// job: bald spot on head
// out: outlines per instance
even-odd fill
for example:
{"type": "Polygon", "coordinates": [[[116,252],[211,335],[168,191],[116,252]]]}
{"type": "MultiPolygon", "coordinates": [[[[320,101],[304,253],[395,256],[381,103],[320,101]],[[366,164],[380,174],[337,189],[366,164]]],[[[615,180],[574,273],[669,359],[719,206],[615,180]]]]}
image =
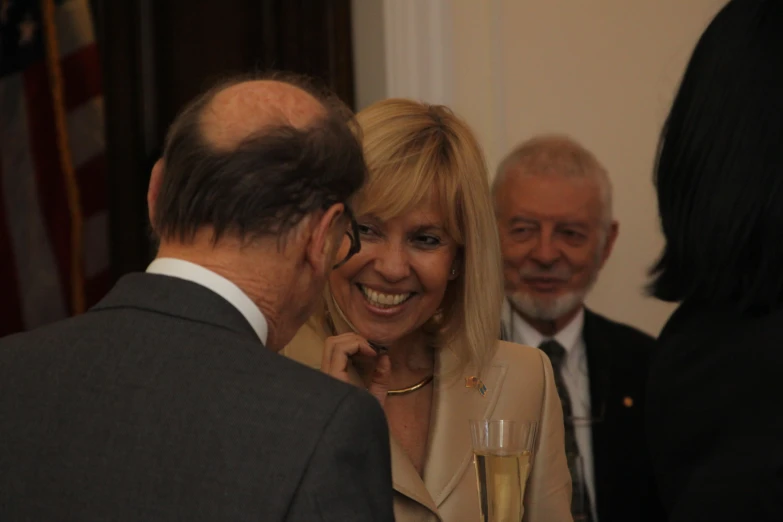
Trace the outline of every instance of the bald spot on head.
{"type": "Polygon", "coordinates": [[[203,111],[200,118],[200,125],[205,139],[219,150],[233,150],[243,141],[269,126],[288,125],[301,129],[306,127],[327,113],[326,108],[313,96],[300,88],[284,82],[269,80],[245,81],[228,87],[216,94],[203,111]]]}

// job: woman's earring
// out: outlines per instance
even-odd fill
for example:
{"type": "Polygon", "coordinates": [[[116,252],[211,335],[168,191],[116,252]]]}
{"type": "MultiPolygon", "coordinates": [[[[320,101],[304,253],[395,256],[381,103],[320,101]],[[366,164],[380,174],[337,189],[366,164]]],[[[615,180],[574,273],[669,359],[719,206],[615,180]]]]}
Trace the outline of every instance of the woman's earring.
{"type": "Polygon", "coordinates": [[[457,269],[453,267],[451,270],[450,274],[452,278],[456,277],[457,275],[457,269]]]}

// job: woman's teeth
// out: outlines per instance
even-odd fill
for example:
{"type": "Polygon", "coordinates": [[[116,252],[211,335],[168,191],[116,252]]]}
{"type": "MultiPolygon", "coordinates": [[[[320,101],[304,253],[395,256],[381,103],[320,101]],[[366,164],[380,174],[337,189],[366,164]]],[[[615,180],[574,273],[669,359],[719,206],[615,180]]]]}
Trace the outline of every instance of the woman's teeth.
{"type": "Polygon", "coordinates": [[[371,304],[382,308],[395,306],[400,304],[406,300],[411,296],[411,293],[397,294],[386,294],[372,290],[360,285],[360,288],[366,298],[371,304]]]}

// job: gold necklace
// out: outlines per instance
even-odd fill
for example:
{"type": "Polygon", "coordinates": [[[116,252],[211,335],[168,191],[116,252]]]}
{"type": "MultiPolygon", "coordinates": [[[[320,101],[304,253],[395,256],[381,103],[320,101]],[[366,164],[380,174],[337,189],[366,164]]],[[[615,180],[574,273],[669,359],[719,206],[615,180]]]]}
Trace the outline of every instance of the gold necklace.
{"type": "Polygon", "coordinates": [[[404,395],[415,391],[422,388],[428,384],[433,380],[434,376],[430,375],[419,382],[409,387],[400,389],[392,390],[388,390],[387,393],[388,396],[393,396],[404,395]]]}

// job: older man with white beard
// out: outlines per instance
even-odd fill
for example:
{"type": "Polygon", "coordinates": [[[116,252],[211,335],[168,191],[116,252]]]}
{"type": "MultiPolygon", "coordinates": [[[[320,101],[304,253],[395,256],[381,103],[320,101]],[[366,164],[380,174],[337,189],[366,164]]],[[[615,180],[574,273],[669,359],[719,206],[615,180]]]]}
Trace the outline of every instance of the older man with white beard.
{"type": "Polygon", "coordinates": [[[574,486],[572,509],[576,519],[608,522],[659,521],[665,518],[657,497],[643,429],[645,388],[649,358],[655,339],[630,326],[614,322],[586,309],[583,302],[612,250],[618,234],[618,223],[612,218],[611,185],[606,171],[591,153],[567,136],[538,136],[517,147],[501,162],[493,186],[503,256],[507,298],[503,318],[502,335],[505,340],[540,347],[551,358],[565,418],[566,448],[574,486]]]}

